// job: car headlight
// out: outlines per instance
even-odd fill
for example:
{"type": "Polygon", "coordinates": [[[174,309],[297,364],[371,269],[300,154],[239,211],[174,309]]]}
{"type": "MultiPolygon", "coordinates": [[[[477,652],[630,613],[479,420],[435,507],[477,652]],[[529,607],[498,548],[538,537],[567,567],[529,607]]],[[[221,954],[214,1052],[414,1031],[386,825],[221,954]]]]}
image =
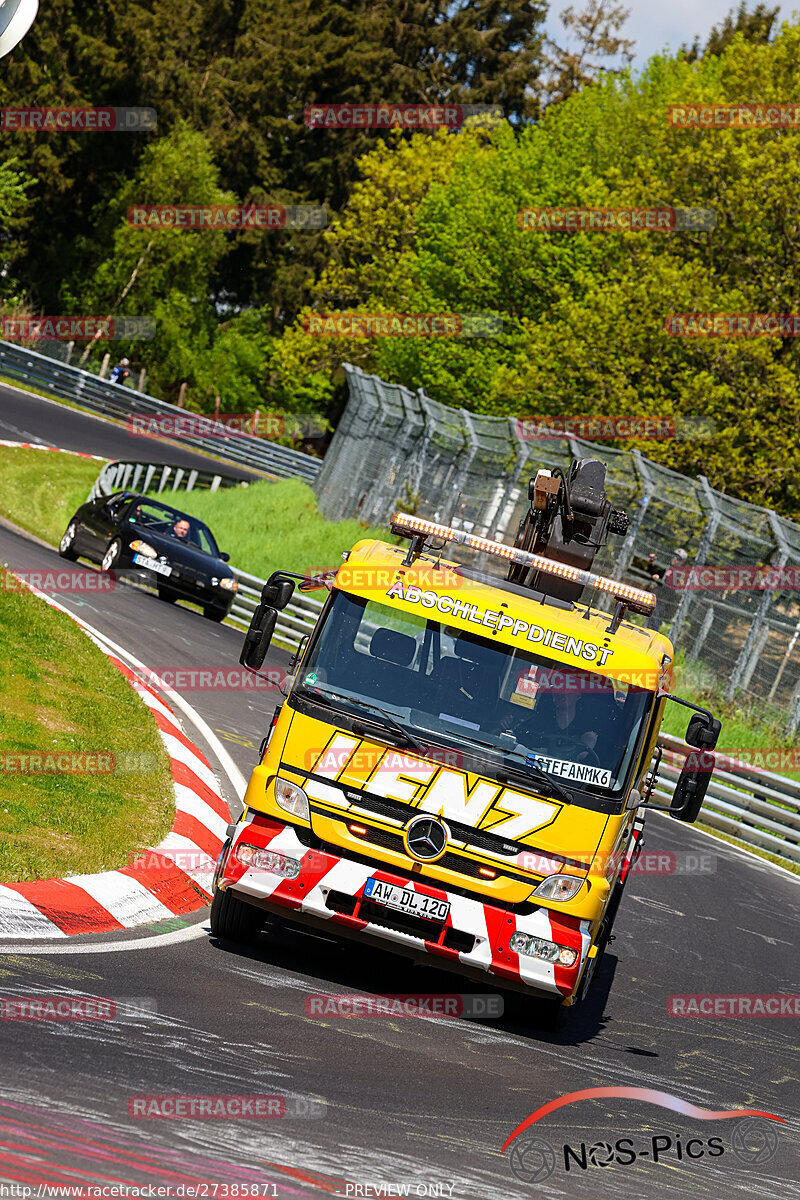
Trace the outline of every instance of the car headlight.
{"type": "Polygon", "coordinates": [[[253,869],[259,869],[291,879],[297,878],[300,873],[300,862],[284,854],[266,850],[244,843],[239,843],[236,848],[235,855],[241,863],[253,869]]]}
{"type": "Polygon", "coordinates": [[[275,781],[275,796],[278,806],[289,813],[310,821],[310,813],[308,797],[302,788],[287,780],[277,777],[275,781]]]}
{"type": "Polygon", "coordinates": [[[550,876],[541,882],[536,888],[533,894],[535,897],[553,900],[559,902],[565,902],[571,900],[577,894],[584,882],[584,878],[562,874],[550,876]]]}
{"type": "Polygon", "coordinates": [[[158,556],[156,550],[147,542],[140,540],[133,540],[130,544],[130,548],[134,551],[148,558],[155,558],[158,556]]]}
{"type": "Polygon", "coordinates": [[[548,962],[557,963],[564,966],[573,966],[578,957],[578,952],[572,948],[563,946],[535,936],[520,932],[515,932],[510,939],[509,946],[512,951],[518,954],[541,959],[548,962]]]}
{"type": "Polygon", "coordinates": [[[229,578],[221,578],[218,582],[218,586],[223,589],[231,591],[236,591],[238,588],[238,581],[234,578],[229,578]]]}

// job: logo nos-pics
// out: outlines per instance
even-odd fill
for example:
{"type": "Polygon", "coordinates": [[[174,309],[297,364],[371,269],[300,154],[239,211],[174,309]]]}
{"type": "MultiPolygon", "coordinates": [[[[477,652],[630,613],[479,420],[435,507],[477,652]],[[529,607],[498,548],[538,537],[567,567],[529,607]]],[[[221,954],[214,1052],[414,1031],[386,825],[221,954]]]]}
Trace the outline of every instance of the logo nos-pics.
{"type": "Polygon", "coordinates": [[[17,46],[29,31],[38,12],[38,0],[4,0],[0,5],[0,58],[6,55],[17,46]]]}

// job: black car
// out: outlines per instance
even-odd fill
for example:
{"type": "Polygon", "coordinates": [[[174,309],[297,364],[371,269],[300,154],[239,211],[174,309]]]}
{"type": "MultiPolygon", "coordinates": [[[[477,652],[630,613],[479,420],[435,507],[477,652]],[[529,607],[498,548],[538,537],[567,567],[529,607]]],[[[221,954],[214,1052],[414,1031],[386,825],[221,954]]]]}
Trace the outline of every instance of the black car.
{"type": "Polygon", "coordinates": [[[160,599],[170,602],[183,598],[201,604],[206,618],[220,622],[227,615],[234,601],[238,584],[228,563],[229,555],[220,552],[209,528],[197,519],[158,501],[137,493],[125,491],[85,502],[73,515],[59,545],[59,555],[73,561],[82,556],[100,563],[104,571],[141,570],[149,582],[156,584],[160,599]]]}

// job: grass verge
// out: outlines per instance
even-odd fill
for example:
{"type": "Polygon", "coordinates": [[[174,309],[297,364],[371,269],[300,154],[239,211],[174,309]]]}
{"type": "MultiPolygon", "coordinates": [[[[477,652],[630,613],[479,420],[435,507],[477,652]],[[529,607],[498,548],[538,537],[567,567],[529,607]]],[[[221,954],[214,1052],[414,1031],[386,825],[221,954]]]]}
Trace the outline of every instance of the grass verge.
{"type": "Polygon", "coordinates": [[[0,447],[0,514],[26,530],[51,543],[57,545],[74,510],[85,501],[102,465],[72,454],[22,448],[0,447]]]}
{"type": "Polygon", "coordinates": [[[0,881],[23,881],[121,867],[165,836],[174,820],[174,804],[170,763],[152,716],[128,682],[71,619],[24,590],[14,591],[0,568],[0,692],[4,700],[0,728],[0,881]],[[20,773],[20,755],[42,756],[44,771],[20,773]],[[112,761],[95,763],[95,773],[73,755],[113,755],[112,761]]]}
{"type": "MultiPolygon", "coordinates": [[[[209,524],[222,550],[230,553],[233,566],[266,579],[276,569],[313,574],[341,566],[341,553],[363,538],[374,538],[396,542],[386,527],[371,527],[357,520],[328,521],[318,513],[314,492],[308,484],[298,479],[288,479],[273,483],[259,482],[244,488],[233,488],[218,492],[198,491],[184,493],[167,500],[209,524]]],[[[322,599],[327,593],[322,589],[311,594],[322,599]]]]}
{"type": "MultiPolygon", "coordinates": [[[[724,685],[709,672],[702,662],[687,661],[684,651],[678,651],[675,664],[676,678],[676,694],[694,703],[707,708],[721,721],[722,729],[717,749],[721,753],[736,752],[742,758],[745,750],[762,750],[778,748],[794,749],[796,743],[784,736],[783,731],[786,721],[786,714],[758,711],[757,706],[746,697],[738,696],[731,701],[724,699],[724,685]]],[[[662,731],[683,738],[691,712],[672,703],[667,703],[662,731]]],[[[793,778],[800,778],[800,772],[781,772],[793,778]]]]}

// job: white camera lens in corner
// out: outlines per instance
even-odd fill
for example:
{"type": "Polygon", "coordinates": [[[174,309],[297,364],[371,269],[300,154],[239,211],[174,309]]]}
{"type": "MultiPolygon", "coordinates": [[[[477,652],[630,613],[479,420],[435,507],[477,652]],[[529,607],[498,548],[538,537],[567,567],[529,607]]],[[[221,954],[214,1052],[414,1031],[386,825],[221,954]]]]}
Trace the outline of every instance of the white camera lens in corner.
{"type": "Polygon", "coordinates": [[[38,12],[38,0],[0,0],[0,57],[5,56],[18,45],[29,31],[38,12]]]}

